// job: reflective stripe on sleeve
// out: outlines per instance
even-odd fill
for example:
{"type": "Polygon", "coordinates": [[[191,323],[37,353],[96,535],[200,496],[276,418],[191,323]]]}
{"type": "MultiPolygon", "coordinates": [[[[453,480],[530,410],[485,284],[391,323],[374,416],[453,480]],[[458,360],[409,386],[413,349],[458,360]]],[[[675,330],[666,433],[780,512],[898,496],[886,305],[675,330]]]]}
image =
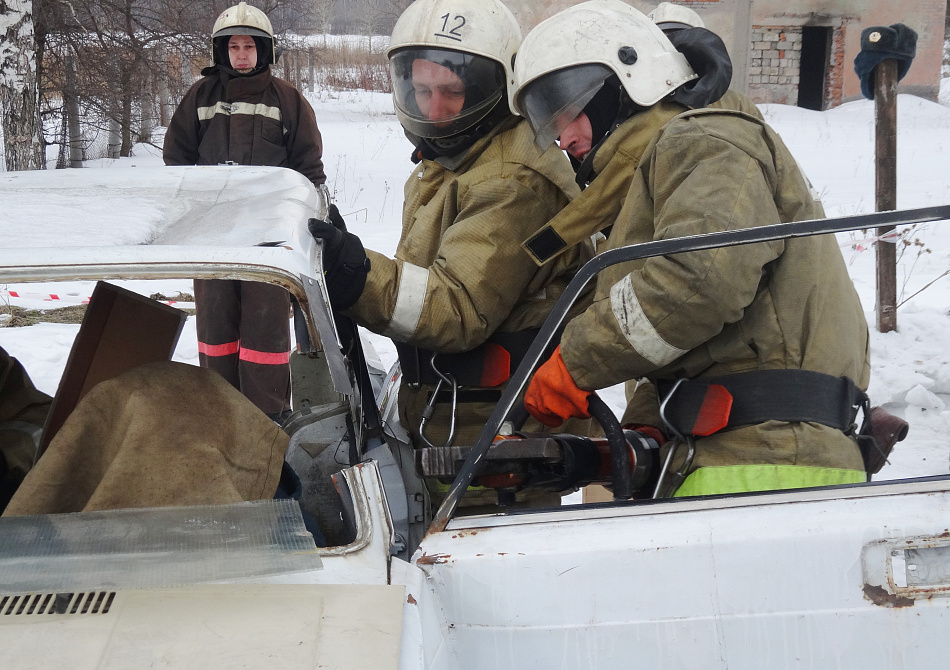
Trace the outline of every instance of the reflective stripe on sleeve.
{"type": "Polygon", "coordinates": [[[395,339],[403,341],[407,340],[415,333],[424,305],[429,274],[428,269],[403,262],[401,275],[393,314],[384,334],[395,339]]]}
{"type": "Polygon", "coordinates": [[[258,115],[274,119],[280,122],[282,118],[280,110],[278,107],[266,105],[261,103],[254,104],[242,102],[229,103],[220,101],[212,106],[197,107],[198,119],[202,121],[211,119],[217,114],[231,115],[235,114],[258,115]]]}
{"type": "Polygon", "coordinates": [[[611,288],[610,297],[612,311],[623,334],[634,350],[651,363],[659,367],[671,362],[688,352],[668,343],[659,335],[644,312],[635,292],[629,274],[611,288]]]}
{"type": "Polygon", "coordinates": [[[199,341],[198,348],[199,353],[209,356],[214,357],[233,355],[238,353],[240,349],[240,340],[216,345],[209,344],[199,341]]]}
{"type": "Polygon", "coordinates": [[[267,352],[249,349],[241,347],[239,359],[248,362],[265,365],[283,365],[289,363],[290,351],[280,352],[267,352]]]}

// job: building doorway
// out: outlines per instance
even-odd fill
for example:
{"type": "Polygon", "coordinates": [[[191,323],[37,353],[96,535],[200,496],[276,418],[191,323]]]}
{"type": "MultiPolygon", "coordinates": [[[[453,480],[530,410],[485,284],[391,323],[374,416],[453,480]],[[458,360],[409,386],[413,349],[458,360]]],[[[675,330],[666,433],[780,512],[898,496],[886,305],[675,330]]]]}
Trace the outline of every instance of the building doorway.
{"type": "Polygon", "coordinates": [[[821,111],[825,108],[825,85],[828,77],[829,57],[832,39],[832,28],[828,27],[804,26],[802,30],[802,46],[800,62],[798,101],[797,105],[802,108],[821,111]]]}

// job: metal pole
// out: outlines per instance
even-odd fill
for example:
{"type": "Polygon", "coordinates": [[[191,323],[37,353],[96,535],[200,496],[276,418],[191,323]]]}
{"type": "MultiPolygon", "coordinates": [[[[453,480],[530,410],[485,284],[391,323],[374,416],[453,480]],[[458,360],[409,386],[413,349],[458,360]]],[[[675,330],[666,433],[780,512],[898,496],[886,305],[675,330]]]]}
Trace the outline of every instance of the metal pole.
{"type": "MultiPolygon", "coordinates": [[[[875,160],[876,212],[896,210],[896,146],[897,112],[896,102],[897,90],[897,60],[885,59],[876,66],[874,74],[875,124],[875,160]]],[[[884,242],[880,238],[893,231],[895,227],[877,227],[876,260],[876,309],[878,330],[883,333],[897,330],[896,307],[896,243],[884,242]]]]}

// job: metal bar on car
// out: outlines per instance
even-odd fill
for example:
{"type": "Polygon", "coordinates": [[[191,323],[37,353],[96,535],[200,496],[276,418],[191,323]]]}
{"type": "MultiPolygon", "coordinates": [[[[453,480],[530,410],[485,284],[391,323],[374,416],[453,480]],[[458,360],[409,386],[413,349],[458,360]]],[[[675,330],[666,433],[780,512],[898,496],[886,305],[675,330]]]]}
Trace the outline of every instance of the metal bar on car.
{"type": "Polygon", "coordinates": [[[475,476],[504,419],[508,415],[537,366],[543,353],[566,317],[568,311],[589,281],[601,271],[616,264],[645,258],[747,244],[889,226],[907,225],[950,219],[950,205],[881,212],[828,219],[820,219],[776,224],[739,230],[717,232],[666,240],[654,241],[609,250],[593,258],[579,270],[555,305],[512,377],[432,521],[429,532],[438,532],[445,529],[466,490],[475,476]]]}

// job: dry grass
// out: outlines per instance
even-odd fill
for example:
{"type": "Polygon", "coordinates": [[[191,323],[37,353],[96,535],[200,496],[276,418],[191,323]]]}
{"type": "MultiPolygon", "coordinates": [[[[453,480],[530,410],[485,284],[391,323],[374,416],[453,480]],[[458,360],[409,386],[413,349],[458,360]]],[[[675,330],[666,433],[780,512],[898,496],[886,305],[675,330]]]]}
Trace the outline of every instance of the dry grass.
{"type": "Polygon", "coordinates": [[[392,90],[389,76],[388,63],[383,53],[369,50],[365,45],[331,42],[324,46],[316,46],[308,48],[295,48],[289,45],[286,52],[281,56],[278,75],[298,85],[310,80],[312,59],[313,86],[305,86],[314,90],[328,89],[333,90],[351,90],[355,89],[388,93],[392,90]]]}
{"type": "Polygon", "coordinates": [[[86,311],[86,305],[75,305],[45,310],[30,310],[19,307],[7,305],[1,305],[0,310],[0,324],[4,327],[18,327],[35,325],[39,323],[55,323],[80,324],[86,311]]]}
{"type": "MultiPolygon", "coordinates": [[[[0,304],[0,327],[19,327],[35,325],[41,323],[80,324],[86,312],[87,305],[82,304],[48,309],[28,309],[7,304],[0,304]]],[[[164,301],[193,302],[194,298],[191,294],[179,293],[174,296],[166,296],[160,293],[156,293],[149,296],[153,300],[164,301]]],[[[195,309],[182,309],[191,316],[195,314],[195,309]]]]}

